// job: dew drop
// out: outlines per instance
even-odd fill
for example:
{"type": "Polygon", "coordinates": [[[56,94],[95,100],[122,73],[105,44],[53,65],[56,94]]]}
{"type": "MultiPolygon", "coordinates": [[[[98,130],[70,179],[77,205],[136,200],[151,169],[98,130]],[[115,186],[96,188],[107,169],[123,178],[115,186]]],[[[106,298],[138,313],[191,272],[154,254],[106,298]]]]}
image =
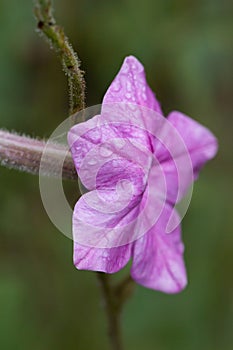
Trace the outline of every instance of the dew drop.
{"type": "Polygon", "coordinates": [[[125,63],[122,67],[121,69],[122,73],[128,73],[129,69],[129,65],[126,61],[125,63]]]}
{"type": "Polygon", "coordinates": [[[91,158],[88,162],[89,166],[90,164],[91,166],[96,164],[98,162],[93,158],[91,158]]]}
{"type": "Polygon", "coordinates": [[[108,258],[109,254],[107,250],[105,249],[104,248],[102,255],[104,258],[108,258]]]}
{"type": "Polygon", "coordinates": [[[111,156],[113,152],[109,147],[108,145],[104,144],[100,146],[100,155],[103,157],[109,157],[111,156]]]}
{"type": "Polygon", "coordinates": [[[121,87],[121,85],[119,81],[115,81],[112,85],[112,90],[116,92],[120,91],[121,87]]]}
{"type": "Polygon", "coordinates": [[[101,133],[99,129],[95,128],[96,129],[92,129],[90,133],[90,136],[91,140],[95,142],[99,142],[101,138],[101,133]]]}
{"type": "Polygon", "coordinates": [[[118,138],[114,140],[114,144],[118,149],[122,149],[125,145],[126,143],[124,139],[122,139],[118,138]]]}
{"type": "Polygon", "coordinates": [[[146,101],[147,101],[147,97],[145,93],[143,93],[142,96],[143,100],[146,101]]]}
{"type": "Polygon", "coordinates": [[[127,81],[126,86],[127,91],[130,91],[128,92],[132,91],[132,86],[130,82],[131,81],[127,81]]]}

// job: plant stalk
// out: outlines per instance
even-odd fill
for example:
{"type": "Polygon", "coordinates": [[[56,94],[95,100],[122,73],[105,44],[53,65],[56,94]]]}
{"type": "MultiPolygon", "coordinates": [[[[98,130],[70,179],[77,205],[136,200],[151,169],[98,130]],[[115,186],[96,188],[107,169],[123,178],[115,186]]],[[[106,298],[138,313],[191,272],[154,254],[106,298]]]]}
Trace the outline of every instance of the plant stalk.
{"type": "Polygon", "coordinates": [[[70,98],[70,108],[69,112],[71,116],[72,115],[84,109],[85,107],[85,87],[84,72],[80,68],[80,61],[77,55],[72,46],[69,42],[66,36],[62,27],[56,24],[56,21],[53,15],[53,9],[51,0],[36,0],[34,10],[37,21],[37,27],[39,31],[49,42],[53,50],[57,52],[61,62],[64,71],[68,79],[69,90],[70,98]]]}
{"type": "Polygon", "coordinates": [[[6,167],[19,170],[38,175],[40,174],[46,176],[59,177],[61,173],[59,159],[64,159],[62,174],[63,179],[75,180],[78,179],[71,154],[67,148],[61,144],[51,142],[47,144],[44,140],[35,139],[25,136],[21,136],[17,134],[6,131],[0,130],[0,164],[6,167]],[[46,146],[46,157],[43,158],[43,167],[40,167],[41,163],[41,159],[46,146]]]}
{"type": "Polygon", "coordinates": [[[111,350],[123,350],[122,334],[121,329],[121,314],[123,305],[127,298],[132,294],[134,283],[130,276],[122,281],[119,285],[113,286],[111,284],[110,278],[111,276],[107,274],[101,272],[97,272],[97,277],[100,283],[101,288],[103,297],[104,303],[108,324],[108,333],[111,346],[111,350]]]}

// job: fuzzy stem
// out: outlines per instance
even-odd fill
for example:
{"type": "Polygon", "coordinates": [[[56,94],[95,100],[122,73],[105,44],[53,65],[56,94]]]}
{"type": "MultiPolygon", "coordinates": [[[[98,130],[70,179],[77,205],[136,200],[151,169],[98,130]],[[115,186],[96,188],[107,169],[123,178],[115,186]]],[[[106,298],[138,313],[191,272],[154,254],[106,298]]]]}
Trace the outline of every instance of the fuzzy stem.
{"type": "Polygon", "coordinates": [[[50,43],[52,48],[57,52],[60,58],[64,71],[68,78],[68,82],[70,94],[70,115],[72,115],[79,111],[83,110],[85,107],[85,81],[83,77],[84,73],[80,68],[80,62],[76,53],[73,49],[66,36],[64,32],[63,28],[56,24],[53,14],[52,1],[50,0],[35,0],[35,8],[34,10],[37,21],[37,26],[39,31],[48,39],[50,43]]]}
{"type": "Polygon", "coordinates": [[[45,141],[31,138],[0,130],[0,162],[3,166],[27,172],[38,175],[40,170],[41,157],[46,145],[46,158],[43,161],[42,175],[58,177],[60,174],[60,170],[57,165],[59,159],[65,159],[64,162],[62,172],[62,177],[65,179],[77,180],[77,175],[70,152],[62,144],[50,143],[47,146],[45,141]]]}

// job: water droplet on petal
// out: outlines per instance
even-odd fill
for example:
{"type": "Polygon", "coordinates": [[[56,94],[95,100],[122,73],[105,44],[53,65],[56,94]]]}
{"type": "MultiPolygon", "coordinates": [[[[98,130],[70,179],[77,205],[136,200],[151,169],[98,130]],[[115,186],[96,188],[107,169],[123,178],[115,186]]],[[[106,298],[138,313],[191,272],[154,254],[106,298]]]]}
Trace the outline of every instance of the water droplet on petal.
{"type": "Polygon", "coordinates": [[[127,91],[131,92],[130,91],[132,90],[132,86],[130,81],[127,81],[126,86],[127,91]]]}
{"type": "Polygon", "coordinates": [[[95,165],[97,163],[96,159],[93,158],[89,160],[88,163],[90,165],[95,165]]]}
{"type": "Polygon", "coordinates": [[[124,139],[123,139],[118,138],[114,140],[114,145],[118,148],[116,149],[120,149],[124,147],[126,143],[124,139]]]}
{"type": "Polygon", "coordinates": [[[143,93],[142,96],[143,100],[146,101],[147,101],[147,97],[145,93],[143,93]]]}
{"type": "Polygon", "coordinates": [[[128,73],[129,67],[129,66],[128,62],[125,62],[122,67],[121,69],[122,73],[128,73]]]}
{"type": "Polygon", "coordinates": [[[99,142],[101,139],[101,133],[99,129],[97,128],[95,128],[91,130],[90,133],[90,139],[95,142],[99,142]]]}
{"type": "Polygon", "coordinates": [[[78,145],[74,147],[77,152],[79,152],[81,149],[80,145],[78,145]]]}
{"type": "Polygon", "coordinates": [[[109,255],[108,251],[105,249],[104,248],[102,255],[104,258],[107,258],[109,255]]]}
{"type": "Polygon", "coordinates": [[[116,92],[120,91],[121,87],[121,85],[119,81],[114,81],[116,82],[112,83],[112,90],[116,92]]]}
{"type": "Polygon", "coordinates": [[[104,144],[100,146],[100,155],[103,157],[109,157],[111,156],[113,152],[109,147],[109,145],[104,144]]]}

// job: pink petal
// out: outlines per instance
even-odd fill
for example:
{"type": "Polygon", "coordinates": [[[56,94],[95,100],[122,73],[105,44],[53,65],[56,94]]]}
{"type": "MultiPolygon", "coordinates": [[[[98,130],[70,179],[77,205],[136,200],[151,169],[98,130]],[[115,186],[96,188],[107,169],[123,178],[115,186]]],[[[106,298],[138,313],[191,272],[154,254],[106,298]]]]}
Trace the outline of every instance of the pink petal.
{"type": "Polygon", "coordinates": [[[103,100],[103,104],[110,104],[120,102],[135,104],[146,107],[155,111],[162,114],[159,102],[157,100],[154,93],[152,91],[146,81],[146,79],[143,65],[133,56],[126,57],[120,70],[114,80],[111,84],[106,93],[103,100]]]}
{"type": "Polygon", "coordinates": [[[83,195],[78,201],[75,206],[73,214],[73,239],[74,241],[83,245],[100,248],[110,248],[120,246],[131,242],[135,225],[136,225],[138,216],[143,209],[143,205],[140,204],[142,195],[134,196],[127,190],[124,192],[116,199],[115,191],[107,190],[94,190],[83,195]]]}
{"type": "Polygon", "coordinates": [[[167,119],[170,125],[164,124],[162,139],[163,139],[162,143],[157,139],[154,140],[155,155],[163,171],[166,180],[167,190],[167,201],[174,203],[178,202],[184,196],[194,179],[196,179],[203,165],[209,160],[214,157],[217,151],[217,141],[213,134],[206,128],[192,119],[179,112],[172,112],[167,119]]]}
{"type": "Polygon", "coordinates": [[[208,129],[189,117],[180,112],[174,111],[168,115],[168,119],[171,123],[176,129],[179,133],[183,139],[189,152],[191,159],[194,173],[194,177],[197,178],[198,174],[202,167],[207,161],[211,159],[216,155],[218,147],[218,143],[216,137],[208,129]]]}
{"type": "Polygon", "coordinates": [[[78,124],[71,128],[68,134],[68,141],[74,162],[79,176],[83,184],[87,189],[92,190],[98,188],[111,188],[116,185],[118,181],[127,178],[135,182],[134,179],[138,180],[145,184],[146,177],[151,163],[149,155],[150,145],[149,137],[146,131],[134,125],[123,123],[102,123],[100,115],[84,123],[78,124]]]}
{"type": "MultiPolygon", "coordinates": [[[[131,239],[131,232],[133,232],[135,223],[134,220],[138,217],[140,209],[140,197],[136,198],[128,205],[124,206],[115,213],[114,210],[116,205],[111,206],[112,196],[111,191],[92,191],[82,196],[78,201],[74,209],[73,218],[74,259],[75,266],[80,269],[99,271],[110,273],[116,272],[124,267],[131,257],[131,243],[123,244],[131,239]]],[[[117,204],[120,205],[122,201],[118,201],[117,204]]]]}
{"type": "MultiPolygon", "coordinates": [[[[161,121],[160,118],[156,118],[156,112],[162,113],[159,104],[151,90],[147,84],[143,66],[135,57],[131,56],[126,58],[120,71],[109,88],[104,98],[101,114],[83,123],[78,124],[71,128],[68,134],[68,141],[76,168],[83,184],[90,190],[96,188],[95,178],[99,169],[104,163],[112,161],[119,157],[128,159],[130,161],[139,161],[138,163],[147,173],[150,161],[148,151],[152,152],[150,132],[156,130],[157,126],[161,121]],[[120,149],[110,142],[118,140],[120,144],[125,143],[120,149]],[[144,146],[144,151],[139,148],[138,145],[144,146]],[[106,153],[112,154],[106,160],[106,153]],[[101,149],[104,151],[105,155],[101,154],[101,149]],[[137,105],[135,111],[135,104],[137,105]]],[[[111,176],[111,172],[107,175],[111,176]]]]}
{"type": "Polygon", "coordinates": [[[131,256],[131,243],[123,246],[111,248],[95,248],[83,246],[77,243],[74,243],[74,251],[73,260],[75,265],[77,269],[82,270],[86,270],[99,271],[107,273],[113,273],[117,272],[125,266],[128,262],[131,256]]]}
{"type": "MultiPolygon", "coordinates": [[[[156,224],[151,228],[149,232],[134,243],[133,256],[133,263],[131,269],[131,276],[136,282],[146,287],[168,293],[176,293],[184,289],[187,283],[186,273],[183,256],[184,247],[181,238],[180,227],[178,226],[172,233],[166,234],[165,231],[169,217],[170,217],[172,208],[167,205],[156,224]]],[[[178,215],[176,220],[179,220],[178,215]]]]}

